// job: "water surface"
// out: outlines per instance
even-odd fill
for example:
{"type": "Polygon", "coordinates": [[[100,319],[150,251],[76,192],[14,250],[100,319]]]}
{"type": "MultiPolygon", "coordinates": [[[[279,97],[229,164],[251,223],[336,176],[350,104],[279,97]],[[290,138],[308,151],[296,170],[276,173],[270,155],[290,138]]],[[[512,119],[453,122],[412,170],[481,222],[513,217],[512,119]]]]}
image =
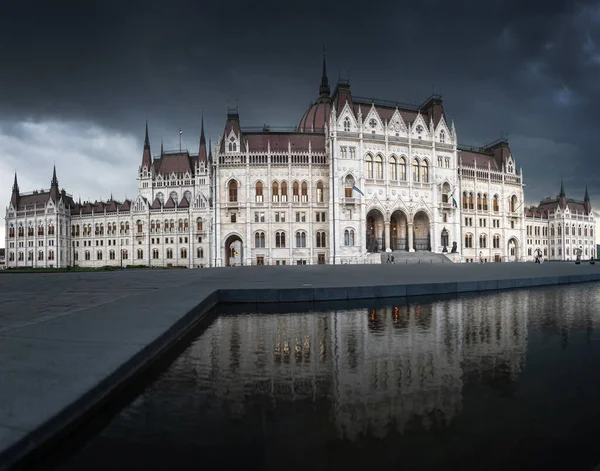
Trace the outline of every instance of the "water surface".
{"type": "Polygon", "coordinates": [[[428,300],[421,298],[386,307],[301,312],[255,313],[220,314],[174,363],[99,433],[58,467],[62,470],[179,469],[218,469],[233,465],[240,469],[294,470],[413,469],[576,469],[589,470],[600,461],[600,327],[599,323],[600,283],[591,283],[428,300]]]}

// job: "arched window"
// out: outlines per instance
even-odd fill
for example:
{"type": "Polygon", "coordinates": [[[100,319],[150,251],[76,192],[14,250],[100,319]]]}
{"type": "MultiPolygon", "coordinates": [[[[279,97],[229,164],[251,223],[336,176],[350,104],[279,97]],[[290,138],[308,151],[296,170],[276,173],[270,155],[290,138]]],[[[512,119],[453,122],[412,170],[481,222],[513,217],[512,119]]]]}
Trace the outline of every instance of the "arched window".
{"type": "Polygon", "coordinates": [[[256,183],[255,188],[255,192],[256,202],[263,202],[263,185],[260,181],[256,183]]]}
{"type": "Polygon", "coordinates": [[[142,258],[143,260],[143,250],[141,249],[137,249],[137,258],[141,260],[142,258]]]}
{"type": "Polygon", "coordinates": [[[154,259],[158,259],[159,257],[159,250],[156,248],[154,248],[152,252],[152,258],[154,259]]]}
{"type": "Polygon", "coordinates": [[[168,259],[172,259],[173,257],[173,250],[171,248],[167,248],[166,253],[166,258],[168,259]]]}
{"type": "Polygon", "coordinates": [[[494,212],[498,212],[499,210],[499,199],[498,195],[494,195],[493,200],[493,210],[494,212]]]}
{"type": "MultiPolygon", "coordinates": [[[[37,260],[39,261],[43,261],[44,259],[44,252],[42,251],[38,251],[38,255],[37,260]]],[[[77,252],[75,252],[75,259],[77,259],[77,252]]]]}
{"type": "Polygon", "coordinates": [[[371,155],[367,153],[366,160],[366,174],[368,179],[372,179],[374,178],[373,169],[373,159],[371,155]]]}
{"type": "Polygon", "coordinates": [[[272,201],[275,202],[279,202],[279,185],[276,181],[272,183],[272,201]]]}
{"type": "Polygon", "coordinates": [[[181,232],[183,231],[183,219],[179,219],[178,222],[178,231],[181,232]]]}
{"type": "Polygon", "coordinates": [[[202,232],[203,230],[203,219],[200,217],[198,217],[197,220],[197,232],[202,232]]]}
{"type": "Polygon", "coordinates": [[[308,202],[308,193],[307,182],[302,182],[301,187],[301,201],[304,202],[308,202]]]}
{"type": "Polygon", "coordinates": [[[316,189],[317,193],[316,194],[318,203],[323,203],[324,201],[324,185],[322,181],[320,181],[317,183],[317,187],[316,189]]]}
{"type": "Polygon", "coordinates": [[[562,224],[559,223],[557,227],[557,235],[560,236],[562,235],[562,224]]]}
{"type": "Polygon", "coordinates": [[[482,210],[482,202],[481,193],[477,193],[477,208],[478,210],[482,210]]]}
{"type": "Polygon", "coordinates": [[[185,248],[181,248],[180,251],[180,258],[184,258],[183,259],[187,258],[187,249],[185,248]]]}
{"type": "Polygon", "coordinates": [[[277,231],[276,234],[276,248],[284,248],[286,247],[285,232],[283,231],[277,231]]]}
{"type": "Polygon", "coordinates": [[[445,134],[444,130],[441,130],[439,136],[440,141],[441,143],[445,143],[445,134]]]}
{"type": "MultiPolygon", "coordinates": [[[[55,233],[54,222],[52,221],[49,222],[48,233],[50,235],[54,235],[55,233]]],[[[22,232],[22,227],[20,229],[22,232]]]]}
{"type": "Polygon", "coordinates": [[[472,234],[466,234],[465,237],[465,248],[472,248],[473,246],[473,238],[472,234]]]}
{"type": "Polygon", "coordinates": [[[421,182],[426,183],[430,182],[429,181],[429,167],[428,163],[425,159],[421,164],[421,182]]]}
{"type": "Polygon", "coordinates": [[[582,234],[582,228],[580,224],[578,227],[578,236],[580,236],[581,238],[582,234]]]}
{"type": "Polygon", "coordinates": [[[343,124],[345,133],[350,131],[350,121],[349,117],[346,117],[344,120],[344,124],[343,124]]]}
{"type": "Polygon", "coordinates": [[[510,199],[510,210],[511,212],[515,212],[516,211],[517,203],[517,199],[516,195],[513,195],[510,199]]]}
{"type": "Polygon", "coordinates": [[[33,222],[29,221],[28,226],[28,236],[33,236],[34,234],[33,222]]]}
{"type": "Polygon", "coordinates": [[[317,231],[316,236],[316,247],[319,248],[325,248],[326,246],[326,235],[324,231],[317,231]]]}
{"type": "Polygon", "coordinates": [[[188,232],[189,228],[189,223],[187,219],[185,219],[184,222],[184,231],[187,232],[188,232]]]}
{"type": "Polygon", "coordinates": [[[496,234],[493,237],[493,248],[497,249],[500,248],[500,235],[496,234]]]}
{"type": "Polygon", "coordinates": [[[344,232],[344,245],[347,246],[353,246],[354,244],[354,230],[352,229],[346,229],[344,232]]]}
{"type": "Polygon", "coordinates": [[[399,178],[402,182],[407,180],[407,169],[406,160],[404,157],[400,157],[399,168],[399,178]]]}
{"type": "MultiPolygon", "coordinates": [[[[43,222],[44,221],[40,220],[38,222],[38,236],[43,236],[44,234],[44,227],[43,222]]],[[[79,235],[79,225],[77,225],[76,234],[77,235],[79,235]]],[[[14,237],[14,234],[13,235],[14,237]]]]}
{"type": "Polygon", "coordinates": [[[115,251],[111,249],[110,251],[109,249],[109,260],[115,260],[115,251]]]}
{"type": "MultiPolygon", "coordinates": [[[[137,231],[138,233],[142,233],[143,231],[143,225],[141,220],[137,220],[136,225],[137,223],[137,231]]],[[[101,227],[101,232],[103,232],[103,227],[101,227]]]]}
{"type": "Polygon", "coordinates": [[[229,150],[230,152],[234,152],[237,150],[236,141],[235,143],[235,139],[233,136],[230,139],[229,146],[229,150]]]}
{"type": "Polygon", "coordinates": [[[419,182],[420,180],[419,168],[419,163],[417,159],[414,159],[413,162],[412,173],[413,171],[413,182],[419,182]]]}
{"type": "Polygon", "coordinates": [[[450,186],[448,182],[445,182],[442,186],[442,203],[448,203],[449,201],[450,195],[451,189],[450,191],[450,186]]]}
{"type": "Polygon", "coordinates": [[[201,248],[197,248],[197,258],[203,258],[203,249],[201,248]]]}
{"type": "Polygon", "coordinates": [[[287,198],[288,192],[287,183],[286,181],[282,181],[281,184],[281,202],[287,202],[287,198]]]}
{"type": "Polygon", "coordinates": [[[587,237],[588,235],[588,229],[586,225],[584,228],[584,236],[587,237]]]}
{"type": "Polygon", "coordinates": [[[345,191],[344,196],[347,198],[351,198],[353,195],[353,190],[355,183],[354,177],[351,175],[347,175],[345,179],[345,183],[344,188],[345,191]]]}
{"type": "Polygon", "coordinates": [[[480,234],[479,241],[479,247],[482,248],[487,248],[487,241],[486,234],[480,234]]]}
{"type": "Polygon", "coordinates": [[[98,261],[102,260],[102,252],[103,251],[99,250],[97,252],[97,260],[100,260],[98,261]]]}
{"type": "Polygon", "coordinates": [[[485,211],[489,210],[488,209],[488,201],[487,194],[483,194],[482,199],[482,209],[485,211]]]}
{"type": "Polygon", "coordinates": [[[84,259],[87,261],[91,260],[90,259],[90,253],[89,251],[85,251],[84,255],[84,259]]]}
{"type": "Polygon", "coordinates": [[[305,248],[306,246],[306,233],[303,231],[297,231],[295,235],[296,237],[296,247],[299,248],[305,248]]]}
{"type": "Polygon", "coordinates": [[[469,192],[469,209],[474,209],[474,194],[471,192],[469,192]]]}
{"type": "Polygon", "coordinates": [[[261,231],[255,233],[255,248],[265,248],[265,233],[261,231]]]}
{"type": "Polygon", "coordinates": [[[296,181],[294,181],[293,184],[293,202],[299,202],[299,183],[296,181]]]}
{"type": "Polygon", "coordinates": [[[238,200],[238,186],[237,181],[233,180],[231,180],[228,185],[229,193],[229,201],[232,202],[237,202],[238,200]]]}
{"type": "Polygon", "coordinates": [[[383,159],[381,155],[377,155],[375,159],[375,178],[381,180],[383,179],[383,159]]]}
{"type": "Polygon", "coordinates": [[[398,179],[397,176],[397,161],[395,156],[391,156],[393,157],[390,157],[389,170],[389,178],[391,181],[395,181],[398,179]]]}
{"type": "Polygon", "coordinates": [[[466,191],[464,191],[463,194],[463,209],[468,209],[468,195],[466,191]]]}

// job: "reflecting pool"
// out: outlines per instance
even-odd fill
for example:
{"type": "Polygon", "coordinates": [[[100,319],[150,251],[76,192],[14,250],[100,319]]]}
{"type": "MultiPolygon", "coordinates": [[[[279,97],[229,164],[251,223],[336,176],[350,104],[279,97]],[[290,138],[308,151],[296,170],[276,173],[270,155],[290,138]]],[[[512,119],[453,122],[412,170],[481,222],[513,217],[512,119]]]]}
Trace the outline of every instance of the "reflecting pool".
{"type": "Polygon", "coordinates": [[[247,469],[287,470],[488,469],[591,469],[600,462],[600,283],[588,283],[477,295],[403,300],[388,306],[365,303],[323,310],[315,304],[312,311],[293,312],[297,305],[277,306],[277,312],[240,311],[240,307],[223,307],[208,327],[162,374],[81,448],[73,452],[56,468],[61,470],[174,469],[217,469],[232,465],[247,469]]]}

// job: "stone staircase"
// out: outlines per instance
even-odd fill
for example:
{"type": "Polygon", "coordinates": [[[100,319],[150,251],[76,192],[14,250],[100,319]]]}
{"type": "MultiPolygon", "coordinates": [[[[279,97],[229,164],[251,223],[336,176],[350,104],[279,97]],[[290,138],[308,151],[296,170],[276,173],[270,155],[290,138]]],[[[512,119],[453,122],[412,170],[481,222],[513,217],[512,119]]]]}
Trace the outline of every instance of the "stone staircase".
{"type": "Polygon", "coordinates": [[[393,254],[395,264],[428,263],[426,264],[445,263],[454,263],[443,254],[438,254],[426,251],[406,252],[408,251],[395,251],[391,253],[385,253],[385,252],[378,254],[381,258],[380,259],[383,264],[387,263],[388,255],[392,256],[393,254]]]}

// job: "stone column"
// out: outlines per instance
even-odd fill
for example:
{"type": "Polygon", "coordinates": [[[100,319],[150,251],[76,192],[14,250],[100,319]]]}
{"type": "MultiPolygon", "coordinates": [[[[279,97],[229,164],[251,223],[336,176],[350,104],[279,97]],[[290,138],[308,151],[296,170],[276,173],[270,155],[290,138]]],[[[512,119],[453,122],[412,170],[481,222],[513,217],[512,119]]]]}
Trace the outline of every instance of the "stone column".
{"type": "Polygon", "coordinates": [[[413,238],[414,234],[413,235],[414,229],[414,225],[413,221],[408,221],[408,232],[407,237],[408,235],[408,240],[409,252],[415,252],[414,246],[414,242],[413,238]]]}
{"type": "Polygon", "coordinates": [[[384,238],[385,242],[386,252],[392,252],[391,248],[390,247],[390,222],[391,221],[387,220],[384,223],[384,238]]]}

